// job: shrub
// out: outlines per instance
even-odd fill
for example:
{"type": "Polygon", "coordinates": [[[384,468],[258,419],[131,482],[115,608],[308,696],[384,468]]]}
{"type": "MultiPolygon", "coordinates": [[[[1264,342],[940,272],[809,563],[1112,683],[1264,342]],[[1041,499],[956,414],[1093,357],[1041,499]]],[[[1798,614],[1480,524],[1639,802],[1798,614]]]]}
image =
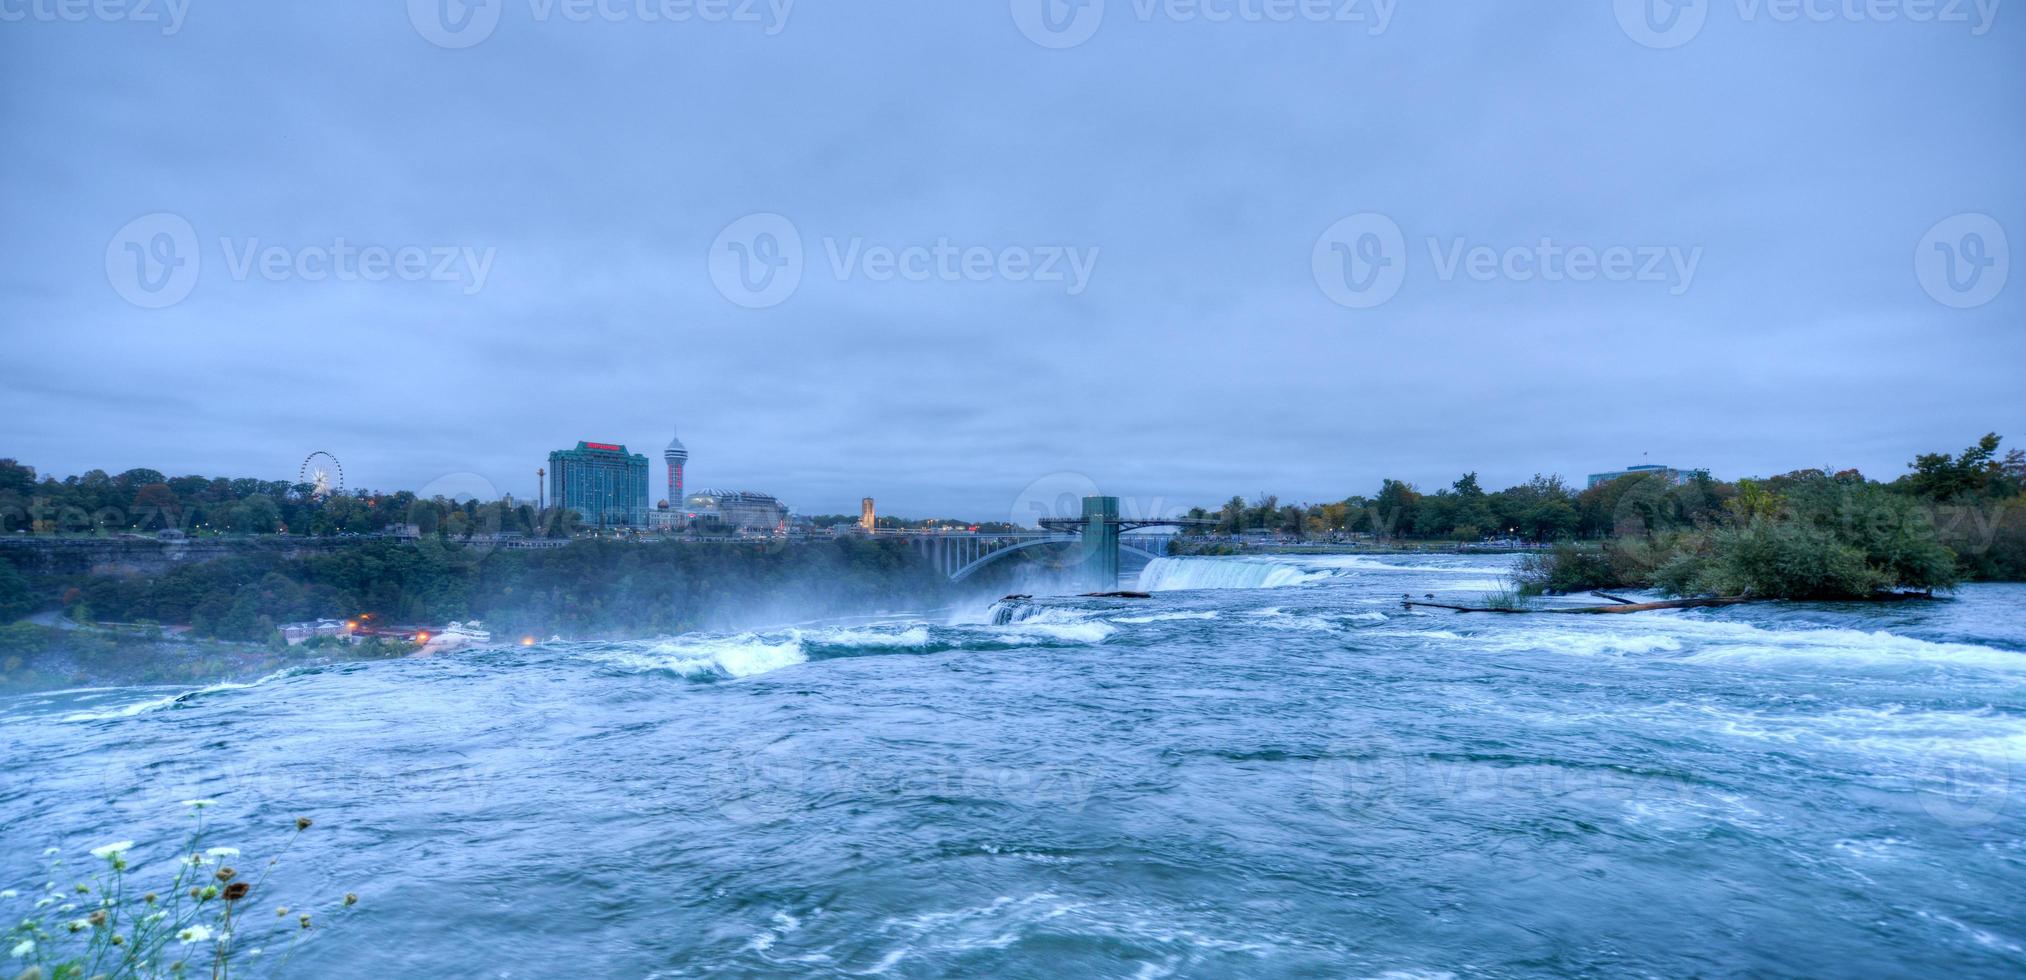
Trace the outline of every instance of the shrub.
{"type": "Polygon", "coordinates": [[[1605,550],[1581,548],[1568,543],[1557,544],[1551,551],[1530,553],[1521,558],[1516,575],[1522,595],[1561,594],[1601,588],[1620,587],[1621,583],[1613,570],[1611,561],[1605,550]]]}
{"type": "Polygon", "coordinates": [[[1892,574],[1868,561],[1864,550],[1839,540],[1833,533],[1792,522],[1756,520],[1746,526],[1718,531],[1712,544],[1712,557],[1701,564],[1683,591],[1798,599],[1859,598],[1893,587],[1897,582],[1892,574]]]}

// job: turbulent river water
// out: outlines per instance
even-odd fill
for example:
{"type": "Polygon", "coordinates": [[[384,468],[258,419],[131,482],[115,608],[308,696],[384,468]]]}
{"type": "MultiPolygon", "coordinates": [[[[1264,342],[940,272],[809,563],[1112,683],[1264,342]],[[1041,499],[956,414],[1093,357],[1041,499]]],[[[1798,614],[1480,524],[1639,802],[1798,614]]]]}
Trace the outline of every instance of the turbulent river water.
{"type": "Polygon", "coordinates": [[[564,642],[286,672],[247,686],[84,690],[0,701],[0,886],[0,915],[19,917],[43,889],[43,847],[73,858],[112,839],[133,839],[138,874],[169,860],[190,816],[179,800],[209,797],[213,840],[260,853],[297,814],[315,818],[263,889],[309,906],[353,890],[361,903],[297,953],[291,974],[343,978],[757,975],[1027,976],[2020,975],[2026,956],[2026,586],[1967,586],[1950,602],[1869,606],[1783,605],[1601,617],[1460,615],[1402,610],[1402,594],[1472,598],[1495,587],[1507,564],[1496,557],[1161,559],[1142,575],[1151,600],[1039,599],[996,624],[984,606],[935,617],[624,642],[564,642]]]}

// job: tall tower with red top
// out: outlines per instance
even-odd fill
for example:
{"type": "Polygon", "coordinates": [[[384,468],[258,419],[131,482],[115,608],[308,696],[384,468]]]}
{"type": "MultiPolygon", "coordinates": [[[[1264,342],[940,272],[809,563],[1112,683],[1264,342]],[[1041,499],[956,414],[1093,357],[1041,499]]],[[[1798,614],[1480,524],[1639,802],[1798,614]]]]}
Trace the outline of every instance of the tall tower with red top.
{"type": "Polygon", "coordinates": [[[663,454],[667,467],[667,499],[671,509],[678,511],[684,509],[684,468],[689,455],[679,436],[672,439],[663,454]]]}

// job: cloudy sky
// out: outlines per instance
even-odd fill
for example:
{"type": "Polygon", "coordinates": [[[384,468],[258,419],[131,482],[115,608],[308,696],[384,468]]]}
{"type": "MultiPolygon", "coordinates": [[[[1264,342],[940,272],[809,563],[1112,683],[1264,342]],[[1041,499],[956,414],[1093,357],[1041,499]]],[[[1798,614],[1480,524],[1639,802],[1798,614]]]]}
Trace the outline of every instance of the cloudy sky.
{"type": "Polygon", "coordinates": [[[1447,5],[1370,0],[895,0],[879,3],[761,0],[430,0],[308,4],[201,0],[7,0],[0,4],[0,250],[0,452],[59,476],[104,467],[288,478],[313,449],[338,454],[354,487],[532,490],[548,451],[586,440],[622,442],[655,458],[677,426],[692,453],[691,484],[771,490],[803,512],[843,512],[873,494],[886,512],[1018,516],[1035,496],[1100,488],[1143,510],[1271,490],[1292,499],[1336,500],[1394,475],[1433,489],[1471,468],[1498,487],[1545,471],[1574,476],[1649,459],[1736,476],[1831,464],[1891,477],[1915,452],[1962,447],[1992,428],[2026,443],[2026,281],[2004,284],[2026,223],[2026,12],[1962,2],[1730,0],[1447,5]]]}

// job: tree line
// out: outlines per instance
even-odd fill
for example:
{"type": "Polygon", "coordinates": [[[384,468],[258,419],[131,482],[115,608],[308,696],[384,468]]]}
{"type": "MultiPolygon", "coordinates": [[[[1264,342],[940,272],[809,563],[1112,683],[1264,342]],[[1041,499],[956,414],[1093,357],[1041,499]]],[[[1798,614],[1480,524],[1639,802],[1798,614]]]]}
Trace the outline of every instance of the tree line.
{"type": "Polygon", "coordinates": [[[12,459],[0,459],[0,533],[66,534],[178,530],[186,533],[289,534],[320,536],[379,533],[411,525],[422,533],[462,538],[478,532],[571,533],[580,525],[579,515],[552,507],[544,513],[525,503],[420,497],[411,491],[388,492],[364,490],[320,496],[311,484],[242,478],[192,476],[168,477],[154,469],[136,468],[114,475],[98,469],[61,479],[38,476],[35,470],[12,459]]]}
{"type": "Polygon", "coordinates": [[[278,550],[247,549],[213,561],[177,565],[155,575],[25,575],[0,562],[14,584],[0,582],[0,613],[25,614],[37,606],[53,606],[75,621],[189,625],[196,636],[243,641],[270,641],[281,624],[322,618],[355,619],[388,626],[439,626],[450,620],[484,620],[501,640],[520,635],[649,635],[878,609],[918,608],[946,597],[947,583],[903,541],[850,536],[815,542],[635,543],[586,538],[557,549],[497,550],[473,543],[426,539],[418,545],[373,537],[330,551],[294,556],[278,550]]]}
{"type": "Polygon", "coordinates": [[[1577,491],[1555,476],[1538,476],[1520,485],[1488,493],[1473,472],[1430,494],[1402,480],[1384,479],[1377,493],[1324,504],[1283,504],[1276,496],[1233,497],[1217,510],[1193,509],[1188,516],[1216,520],[1212,534],[1263,531],[1313,538],[1352,534],[1387,539],[1470,541],[1507,536],[1538,542],[1603,542],[1606,547],[1569,551],[1562,567],[1571,571],[1550,588],[1664,584],[1678,591],[1718,591],[1752,581],[1764,588],[1778,562],[1795,562],[1796,580],[1843,583],[1814,591],[1857,591],[1876,580],[1913,588],[1945,587],[1959,579],[2026,580],[2026,451],[2000,452],[2001,437],[1991,433],[1963,451],[1920,454],[1891,482],[1874,481],[1855,470],[1802,469],[1770,478],[1720,481],[1698,472],[1678,480],[1660,472],[1630,474],[1577,491]],[[1747,574],[1738,564],[1748,552],[1759,571],[1747,574]],[[1618,562],[1616,575],[1595,566],[1609,557],[1618,562]],[[1710,561],[1719,550],[1729,563],[1710,561]]]}

